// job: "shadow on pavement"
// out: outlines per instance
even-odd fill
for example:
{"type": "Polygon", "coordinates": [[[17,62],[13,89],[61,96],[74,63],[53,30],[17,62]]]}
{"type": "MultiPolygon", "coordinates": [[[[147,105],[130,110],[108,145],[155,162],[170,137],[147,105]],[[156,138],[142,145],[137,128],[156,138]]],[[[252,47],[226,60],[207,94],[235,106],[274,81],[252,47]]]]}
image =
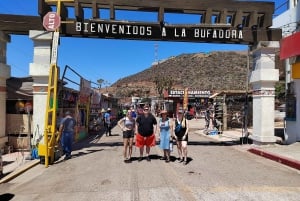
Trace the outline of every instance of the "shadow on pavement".
{"type": "Polygon", "coordinates": [[[190,141],[189,140],[188,145],[194,146],[198,145],[205,146],[232,146],[236,145],[240,143],[239,141],[190,141]]]}
{"type": "Polygon", "coordinates": [[[8,201],[12,199],[15,195],[14,194],[6,193],[5,194],[1,194],[0,196],[0,200],[3,201],[8,201]]]}

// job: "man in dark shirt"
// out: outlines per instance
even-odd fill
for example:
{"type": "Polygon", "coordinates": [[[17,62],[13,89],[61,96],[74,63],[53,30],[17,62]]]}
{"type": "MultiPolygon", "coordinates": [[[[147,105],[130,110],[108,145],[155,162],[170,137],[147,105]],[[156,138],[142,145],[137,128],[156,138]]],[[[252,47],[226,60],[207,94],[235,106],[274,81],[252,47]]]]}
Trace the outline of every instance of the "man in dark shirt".
{"type": "Polygon", "coordinates": [[[148,106],[144,106],[143,114],[138,116],[136,120],[136,134],[137,132],[136,139],[136,146],[141,149],[140,150],[140,156],[138,160],[139,161],[141,161],[143,157],[144,147],[146,144],[146,152],[147,156],[146,157],[147,161],[151,161],[149,156],[150,152],[150,148],[151,146],[155,146],[155,135],[157,128],[157,122],[155,117],[150,113],[149,108],[148,106]]]}
{"type": "Polygon", "coordinates": [[[64,119],[61,121],[59,129],[59,132],[62,133],[61,136],[61,143],[63,150],[63,151],[66,155],[64,159],[66,160],[71,158],[72,145],[75,133],[76,120],[71,116],[71,112],[69,111],[68,111],[64,114],[66,115],[64,119]]]}

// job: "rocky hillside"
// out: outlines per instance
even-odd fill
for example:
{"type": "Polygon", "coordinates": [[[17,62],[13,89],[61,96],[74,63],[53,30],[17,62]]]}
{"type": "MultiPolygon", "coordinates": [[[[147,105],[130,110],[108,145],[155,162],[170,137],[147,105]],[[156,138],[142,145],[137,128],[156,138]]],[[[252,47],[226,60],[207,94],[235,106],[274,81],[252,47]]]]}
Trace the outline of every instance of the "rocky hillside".
{"type": "MultiPolygon", "coordinates": [[[[216,91],[225,90],[243,90],[246,88],[247,72],[247,52],[236,52],[228,51],[226,52],[196,53],[192,54],[184,54],[161,61],[157,64],[153,65],[149,68],[143,71],[119,80],[110,87],[110,92],[119,97],[123,97],[135,95],[146,96],[158,96],[156,88],[155,79],[160,79],[165,78],[173,80],[172,88],[177,89],[182,89],[186,87],[202,90],[212,90],[216,91]]],[[[250,61],[250,73],[252,66],[252,61],[250,61]]]]}

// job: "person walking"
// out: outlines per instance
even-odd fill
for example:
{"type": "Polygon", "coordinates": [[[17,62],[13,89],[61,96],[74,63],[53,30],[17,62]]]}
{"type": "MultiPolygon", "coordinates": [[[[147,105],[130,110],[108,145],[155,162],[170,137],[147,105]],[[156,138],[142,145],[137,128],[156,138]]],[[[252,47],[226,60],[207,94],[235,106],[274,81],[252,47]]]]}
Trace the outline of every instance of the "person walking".
{"type": "Polygon", "coordinates": [[[134,119],[136,119],[137,115],[133,106],[130,107],[131,114],[134,119]]]}
{"type": "Polygon", "coordinates": [[[61,134],[61,143],[63,151],[64,155],[65,153],[65,158],[63,159],[67,160],[71,158],[72,146],[73,141],[75,133],[76,121],[72,116],[71,112],[70,111],[66,111],[65,113],[65,117],[62,120],[60,124],[59,131],[61,134]]]}
{"type": "Polygon", "coordinates": [[[105,129],[106,136],[111,136],[111,110],[109,107],[104,115],[105,126],[106,130],[105,129]]]}
{"type": "Polygon", "coordinates": [[[144,106],[143,110],[143,114],[138,116],[136,120],[136,145],[140,150],[140,156],[138,160],[139,162],[143,160],[144,146],[146,146],[146,159],[147,161],[151,161],[149,154],[150,154],[150,147],[155,146],[155,134],[157,130],[157,122],[155,117],[149,112],[149,108],[148,106],[144,106]]]}
{"type": "Polygon", "coordinates": [[[135,120],[132,116],[131,111],[129,110],[124,118],[120,119],[117,124],[121,129],[123,132],[123,143],[124,151],[123,149],[124,162],[127,163],[131,162],[132,150],[133,142],[135,127],[135,120]]]}
{"type": "Polygon", "coordinates": [[[189,124],[185,117],[184,116],[184,111],[181,109],[179,109],[177,113],[177,117],[175,121],[174,128],[175,133],[175,137],[177,141],[177,146],[179,157],[179,162],[184,164],[185,166],[187,163],[187,146],[188,138],[189,124]]]}
{"type": "Polygon", "coordinates": [[[105,122],[105,118],[104,118],[106,111],[104,108],[102,108],[101,113],[100,112],[99,116],[101,120],[102,125],[105,129],[106,127],[105,122]]]}
{"type": "Polygon", "coordinates": [[[166,110],[162,110],[160,113],[161,117],[159,120],[158,129],[159,129],[158,131],[160,139],[160,147],[163,151],[164,156],[160,159],[163,160],[165,160],[166,163],[170,162],[170,143],[171,133],[173,138],[173,128],[171,120],[167,117],[167,112],[166,110]]]}

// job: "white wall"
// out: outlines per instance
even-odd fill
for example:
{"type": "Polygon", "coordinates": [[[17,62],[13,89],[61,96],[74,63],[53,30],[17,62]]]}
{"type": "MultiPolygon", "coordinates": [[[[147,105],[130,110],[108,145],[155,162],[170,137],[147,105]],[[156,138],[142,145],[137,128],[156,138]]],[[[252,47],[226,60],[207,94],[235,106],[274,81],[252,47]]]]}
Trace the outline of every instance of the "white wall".
{"type": "MultiPolygon", "coordinates": [[[[285,63],[286,67],[286,82],[288,83],[292,81],[294,82],[294,90],[297,102],[296,103],[296,121],[287,121],[286,126],[286,143],[290,144],[291,143],[298,141],[300,141],[300,79],[298,79],[292,80],[290,76],[291,76],[290,71],[291,67],[289,64],[290,62],[288,58],[285,63]]],[[[280,15],[274,19],[273,20],[273,28],[282,28],[283,36],[284,37],[286,37],[296,32],[297,28],[297,24],[299,24],[300,18],[300,6],[299,1],[297,5],[294,4],[295,0],[290,0],[290,9],[280,15]]],[[[299,32],[299,27],[298,30],[299,32]]]]}

